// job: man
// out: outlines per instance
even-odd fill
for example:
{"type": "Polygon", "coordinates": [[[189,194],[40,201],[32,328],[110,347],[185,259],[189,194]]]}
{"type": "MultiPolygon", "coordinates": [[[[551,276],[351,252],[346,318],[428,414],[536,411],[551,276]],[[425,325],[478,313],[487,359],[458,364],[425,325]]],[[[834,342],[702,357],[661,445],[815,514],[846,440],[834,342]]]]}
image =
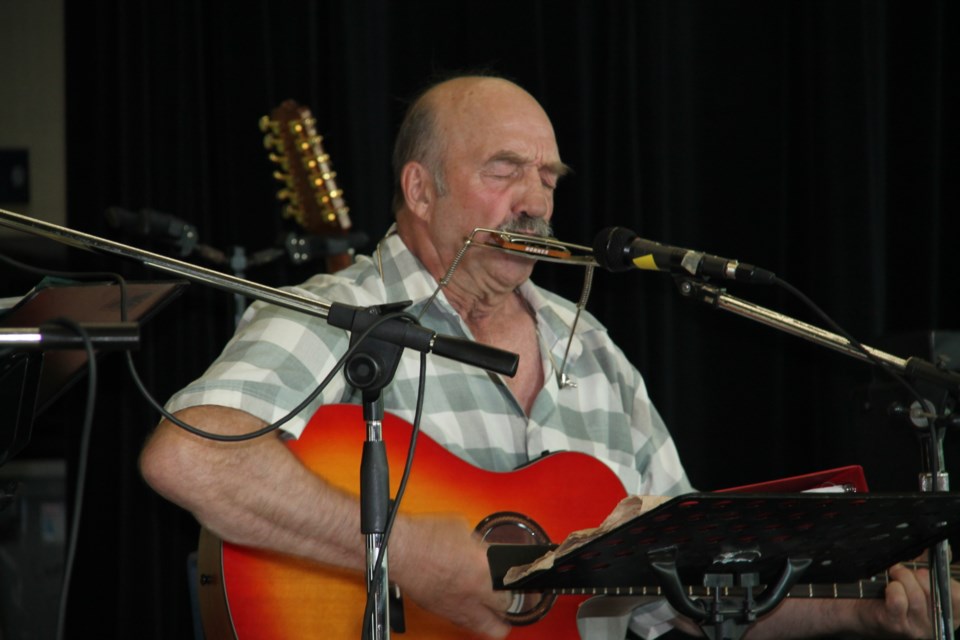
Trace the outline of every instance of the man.
{"type": "MultiPolygon", "coordinates": [[[[617,472],[629,492],[670,495],[690,489],[673,443],[648,399],[641,378],[592,317],[580,322],[567,369],[578,385],[562,386],[555,377],[573,315],[570,306],[529,283],[533,261],[484,249],[467,251],[449,283],[431,304],[428,300],[470,233],[479,226],[543,234],[553,213],[553,192],[564,171],[550,121],[538,103],[524,90],[501,78],[461,77],[433,86],[411,108],[399,133],[394,161],[396,181],[396,234],[380,242],[377,260],[363,259],[337,276],[321,276],[303,285],[302,293],[360,306],[410,298],[424,325],[448,335],[460,335],[519,354],[520,364],[516,377],[503,378],[438,358],[431,358],[424,432],[461,457],[491,469],[509,469],[548,450],[577,449],[596,455],[617,472]]],[[[359,571],[364,565],[357,501],[302,467],[279,438],[268,436],[235,445],[196,438],[164,420],[146,446],[141,463],[145,478],[162,494],[193,512],[203,525],[225,539],[243,545],[268,548],[359,571]]],[[[248,312],[245,325],[203,379],[170,401],[179,418],[213,433],[247,434],[281,417],[311,391],[347,345],[346,333],[295,313],[257,303],[248,312]]],[[[390,575],[409,599],[474,631],[492,637],[504,637],[510,628],[501,620],[510,598],[491,589],[484,549],[472,536],[470,525],[457,519],[399,517],[391,540],[390,575]]],[[[810,606],[789,603],[751,630],[751,637],[784,637],[839,631],[929,634],[924,576],[897,568],[885,603],[862,605],[824,603],[811,616],[810,606]]],[[[395,380],[385,393],[385,409],[410,420],[415,399],[416,355],[406,355],[395,380]]],[[[341,381],[322,395],[324,404],[356,399],[341,381]]],[[[315,406],[284,428],[297,435],[315,406]]],[[[679,627],[696,630],[689,621],[677,619],[679,627]]]]}

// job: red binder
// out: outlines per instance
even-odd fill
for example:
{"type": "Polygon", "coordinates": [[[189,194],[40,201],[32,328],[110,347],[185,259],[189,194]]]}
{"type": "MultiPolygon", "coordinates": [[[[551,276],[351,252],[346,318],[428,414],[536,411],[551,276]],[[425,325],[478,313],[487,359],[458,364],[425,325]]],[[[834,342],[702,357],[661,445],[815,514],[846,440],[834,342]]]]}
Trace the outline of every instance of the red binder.
{"type": "Polygon", "coordinates": [[[811,492],[867,493],[868,489],[863,469],[860,465],[851,465],[842,467],[774,480],[719,490],[715,493],[788,493],[811,492]]]}

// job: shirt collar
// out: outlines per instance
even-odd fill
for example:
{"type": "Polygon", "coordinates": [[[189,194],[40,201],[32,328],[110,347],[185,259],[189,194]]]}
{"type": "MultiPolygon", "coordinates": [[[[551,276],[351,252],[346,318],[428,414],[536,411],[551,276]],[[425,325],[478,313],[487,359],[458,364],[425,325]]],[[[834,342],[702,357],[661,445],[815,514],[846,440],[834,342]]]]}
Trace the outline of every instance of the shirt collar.
{"type": "MultiPolygon", "coordinates": [[[[388,234],[380,242],[373,258],[380,266],[383,284],[387,294],[387,299],[391,301],[410,300],[411,304],[406,310],[417,317],[438,287],[438,281],[433,277],[422,263],[409,249],[392,227],[388,234]]],[[[432,303],[427,315],[438,313],[447,316],[449,321],[451,316],[459,320],[459,315],[448,301],[441,290],[432,303]]]]}

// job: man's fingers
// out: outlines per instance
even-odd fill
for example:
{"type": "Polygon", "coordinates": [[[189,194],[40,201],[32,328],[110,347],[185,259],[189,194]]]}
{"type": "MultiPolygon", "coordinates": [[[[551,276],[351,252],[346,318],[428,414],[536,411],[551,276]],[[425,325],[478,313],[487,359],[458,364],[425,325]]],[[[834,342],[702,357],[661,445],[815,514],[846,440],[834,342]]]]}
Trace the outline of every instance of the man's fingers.
{"type": "Polygon", "coordinates": [[[911,570],[901,564],[889,569],[890,576],[893,580],[886,589],[885,613],[887,617],[886,628],[898,630],[904,634],[915,635],[919,633],[928,633],[931,625],[929,598],[930,587],[928,570],[911,570]]]}

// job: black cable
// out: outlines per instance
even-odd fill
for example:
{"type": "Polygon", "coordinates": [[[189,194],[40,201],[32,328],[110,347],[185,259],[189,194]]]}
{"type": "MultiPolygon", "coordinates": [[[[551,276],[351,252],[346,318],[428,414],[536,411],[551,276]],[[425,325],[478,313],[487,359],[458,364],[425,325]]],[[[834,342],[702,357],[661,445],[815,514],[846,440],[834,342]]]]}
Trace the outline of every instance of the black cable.
{"type": "Polygon", "coordinates": [[[80,449],[78,454],[77,473],[70,530],[58,613],[56,639],[62,640],[64,633],[69,590],[76,554],[87,470],[97,385],[97,365],[91,339],[86,330],[73,320],[59,318],[52,321],[77,333],[83,341],[87,356],[88,381],[85,413],[82,427],[80,449]]]}
{"type": "MultiPolygon", "coordinates": [[[[775,276],[774,282],[799,299],[812,310],[837,333],[847,340],[852,347],[859,351],[872,363],[888,375],[904,388],[918,403],[921,411],[927,410],[927,402],[916,388],[903,376],[888,366],[814,303],[811,299],[789,283],[775,276]]],[[[929,434],[931,439],[931,446],[936,447],[937,431],[936,423],[940,418],[934,409],[932,418],[928,419],[929,434]]],[[[936,485],[935,478],[932,485],[936,485]]]]}
{"type": "MultiPolygon", "coordinates": [[[[277,421],[251,433],[235,435],[225,435],[206,432],[177,418],[165,410],[146,388],[141,379],[134,364],[132,354],[127,350],[126,357],[129,371],[136,387],[149,404],[166,419],[181,428],[199,437],[217,441],[232,442],[251,440],[274,431],[285,424],[302,411],[323,391],[343,365],[345,361],[357,348],[360,343],[379,325],[396,317],[405,316],[416,322],[411,315],[400,312],[384,315],[376,320],[345,353],[317,388],[287,414],[277,421]]],[[[69,272],[37,268],[0,254],[0,260],[22,270],[42,276],[49,276],[74,280],[106,279],[116,281],[120,290],[120,314],[122,323],[128,320],[126,282],[121,275],[110,272],[69,272]]]]}
{"type": "MultiPolygon", "coordinates": [[[[60,640],[64,635],[69,591],[75,561],[87,471],[97,384],[97,370],[96,357],[89,334],[80,324],[70,319],[58,318],[51,321],[77,333],[83,341],[87,357],[88,382],[86,403],[77,463],[77,473],[68,544],[66,552],[61,594],[58,612],[56,638],[60,640]]],[[[72,272],[37,268],[0,253],[0,261],[20,270],[44,277],[54,277],[71,280],[115,280],[120,286],[120,298],[121,320],[125,322],[127,318],[127,299],[125,281],[121,275],[110,272],[72,272]]]]}
{"type": "MultiPolygon", "coordinates": [[[[161,406],[146,388],[137,372],[131,352],[126,352],[128,369],[139,392],[163,417],[179,427],[197,436],[216,441],[235,442],[253,439],[274,431],[305,409],[329,384],[347,360],[379,325],[398,317],[404,317],[417,324],[416,318],[406,312],[387,314],[376,319],[353,343],[316,388],[298,405],[282,418],[258,430],[246,434],[232,435],[216,434],[204,431],[179,419],[161,406]]],[[[79,324],[69,320],[57,320],[81,334],[88,353],[89,376],[87,410],[85,418],[78,469],[76,508],[66,571],[57,638],[61,640],[65,616],[68,585],[75,551],[82,495],[85,479],[96,387],[96,362],[89,336],[79,324]]],[[[417,403],[407,456],[400,484],[388,516],[382,545],[376,561],[373,585],[378,583],[383,570],[386,549],[411,472],[422,415],[426,376],[426,353],[421,353],[417,403]]],[[[26,271],[37,274],[79,280],[95,278],[116,280],[120,289],[120,307],[121,321],[127,321],[127,297],[125,280],[118,274],[106,272],[92,272],[80,273],[43,270],[24,264],[0,254],[0,260],[26,271]]],[[[372,601],[369,592],[364,617],[364,638],[368,632],[369,617],[372,601]]]]}
{"type": "MultiPolygon", "coordinates": [[[[404,468],[396,496],[390,509],[381,547],[376,560],[371,584],[376,585],[380,583],[390,536],[395,521],[406,489],[408,479],[412,468],[422,415],[426,376],[426,354],[421,352],[417,401],[408,450],[404,468]]],[[[369,636],[370,630],[369,626],[373,605],[372,591],[368,591],[363,618],[363,628],[361,638],[365,639],[369,636]]],[[[384,597],[388,599],[388,593],[383,593],[384,597]]]]}
{"type": "Polygon", "coordinates": [[[354,342],[336,363],[328,374],[310,394],[299,404],[278,420],[259,429],[245,434],[230,435],[218,434],[204,431],[181,420],[169,412],[153,398],[142,382],[135,368],[131,354],[127,352],[128,367],[136,385],[141,394],[164,418],[181,428],[195,435],[206,439],[224,442],[236,442],[250,440],[270,433],[278,429],[300,413],[313,402],[318,395],[326,388],[343,366],[345,362],[359,347],[366,338],[380,325],[395,318],[402,317],[413,319],[409,314],[401,312],[387,314],[376,319],[354,342]]]}
{"type": "Polygon", "coordinates": [[[116,273],[110,272],[72,272],[38,268],[16,260],[0,253],[0,261],[21,270],[43,277],[53,277],[65,279],[82,281],[87,280],[107,280],[119,282],[121,290],[121,321],[126,321],[126,294],[123,277],[116,273]]]}

